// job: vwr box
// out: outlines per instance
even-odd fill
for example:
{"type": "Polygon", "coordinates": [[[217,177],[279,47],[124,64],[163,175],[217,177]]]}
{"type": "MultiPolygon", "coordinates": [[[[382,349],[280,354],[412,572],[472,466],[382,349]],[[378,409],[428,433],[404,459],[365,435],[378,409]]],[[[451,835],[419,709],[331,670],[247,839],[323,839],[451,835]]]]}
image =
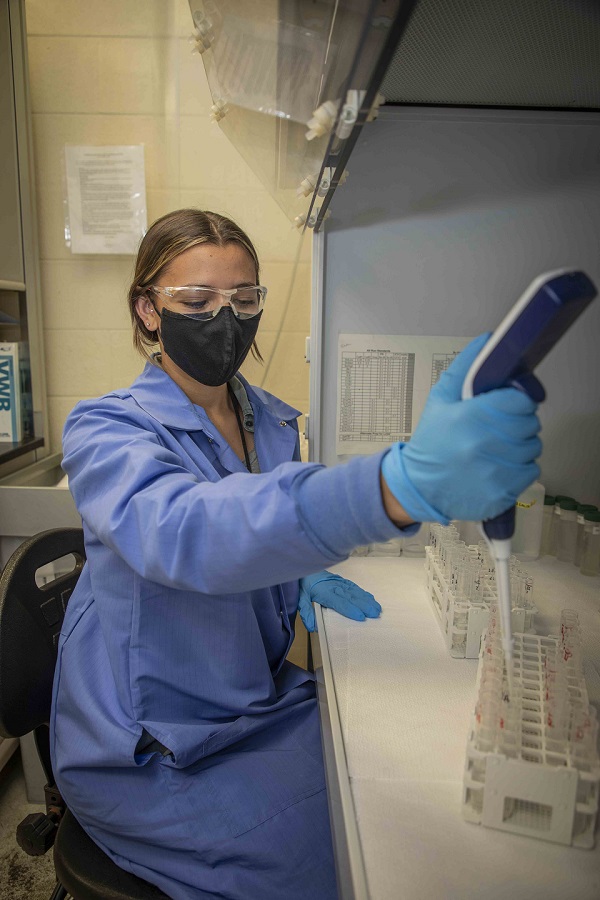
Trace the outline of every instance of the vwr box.
{"type": "Polygon", "coordinates": [[[27,344],[23,342],[12,342],[10,343],[0,343],[0,442],[20,442],[24,437],[32,436],[32,418],[29,367],[29,357],[27,344]]]}

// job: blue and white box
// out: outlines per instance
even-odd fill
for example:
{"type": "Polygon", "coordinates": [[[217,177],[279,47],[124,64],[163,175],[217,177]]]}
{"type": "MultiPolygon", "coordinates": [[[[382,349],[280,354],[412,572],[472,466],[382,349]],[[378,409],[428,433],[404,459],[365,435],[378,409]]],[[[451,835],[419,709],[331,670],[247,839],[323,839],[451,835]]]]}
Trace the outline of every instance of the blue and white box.
{"type": "Polygon", "coordinates": [[[20,346],[18,342],[0,343],[0,442],[19,442],[22,438],[21,391],[20,388],[20,346]]]}

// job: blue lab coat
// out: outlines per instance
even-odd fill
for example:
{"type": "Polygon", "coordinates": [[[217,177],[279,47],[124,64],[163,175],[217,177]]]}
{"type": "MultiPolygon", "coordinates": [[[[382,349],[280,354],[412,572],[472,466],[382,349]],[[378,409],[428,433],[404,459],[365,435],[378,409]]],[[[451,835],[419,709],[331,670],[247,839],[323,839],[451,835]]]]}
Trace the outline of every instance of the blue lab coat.
{"type": "Polygon", "coordinates": [[[69,603],[59,644],[52,713],[52,759],[58,786],[86,832],[121,866],[154,883],[172,898],[235,898],[241,900],[334,900],[336,890],[313,676],[284,659],[293,640],[299,576],[335,563],[340,558],[318,547],[303,530],[289,488],[299,469],[297,411],[265,392],[245,384],[255,417],[255,444],[262,473],[251,476],[205,415],[161,369],[149,364],[131,388],[78,404],[65,425],[63,467],[83,523],[88,560],[69,603]],[[135,752],[142,734],[161,743],[166,752],[135,752]]]}

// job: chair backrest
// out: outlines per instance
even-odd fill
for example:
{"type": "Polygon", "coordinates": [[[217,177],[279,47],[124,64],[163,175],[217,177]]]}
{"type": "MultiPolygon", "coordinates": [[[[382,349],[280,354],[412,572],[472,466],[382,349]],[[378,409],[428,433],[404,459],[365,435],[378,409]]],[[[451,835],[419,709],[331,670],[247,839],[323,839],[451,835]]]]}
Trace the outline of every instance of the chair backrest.
{"type": "Polygon", "coordinates": [[[49,722],[53,679],[57,655],[58,640],[68,600],[78,579],[85,562],[85,553],[82,528],[60,528],[42,532],[26,540],[11,556],[0,576],[0,733],[5,737],[20,737],[49,722]],[[75,566],[71,571],[39,587],[36,582],[36,571],[44,566],[70,554],[75,557],[75,566]]]}

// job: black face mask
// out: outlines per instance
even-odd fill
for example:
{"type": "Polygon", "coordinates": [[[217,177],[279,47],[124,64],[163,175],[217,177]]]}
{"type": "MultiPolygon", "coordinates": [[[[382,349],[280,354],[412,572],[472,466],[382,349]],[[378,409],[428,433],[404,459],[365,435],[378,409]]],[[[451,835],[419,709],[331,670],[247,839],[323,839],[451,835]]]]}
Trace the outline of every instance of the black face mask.
{"type": "Polygon", "coordinates": [[[163,309],[160,315],[161,321],[160,335],[165,352],[187,375],[202,384],[210,386],[219,386],[230,381],[244,361],[255,339],[262,311],[250,319],[238,319],[230,307],[223,307],[215,317],[207,320],[199,320],[163,309]]]}
{"type": "Polygon", "coordinates": [[[250,319],[238,319],[230,307],[223,307],[213,319],[196,319],[163,309],[160,315],[161,323],[160,335],[165,352],[184,372],[196,381],[215,387],[231,380],[246,358],[256,334],[262,311],[250,319]]]}

